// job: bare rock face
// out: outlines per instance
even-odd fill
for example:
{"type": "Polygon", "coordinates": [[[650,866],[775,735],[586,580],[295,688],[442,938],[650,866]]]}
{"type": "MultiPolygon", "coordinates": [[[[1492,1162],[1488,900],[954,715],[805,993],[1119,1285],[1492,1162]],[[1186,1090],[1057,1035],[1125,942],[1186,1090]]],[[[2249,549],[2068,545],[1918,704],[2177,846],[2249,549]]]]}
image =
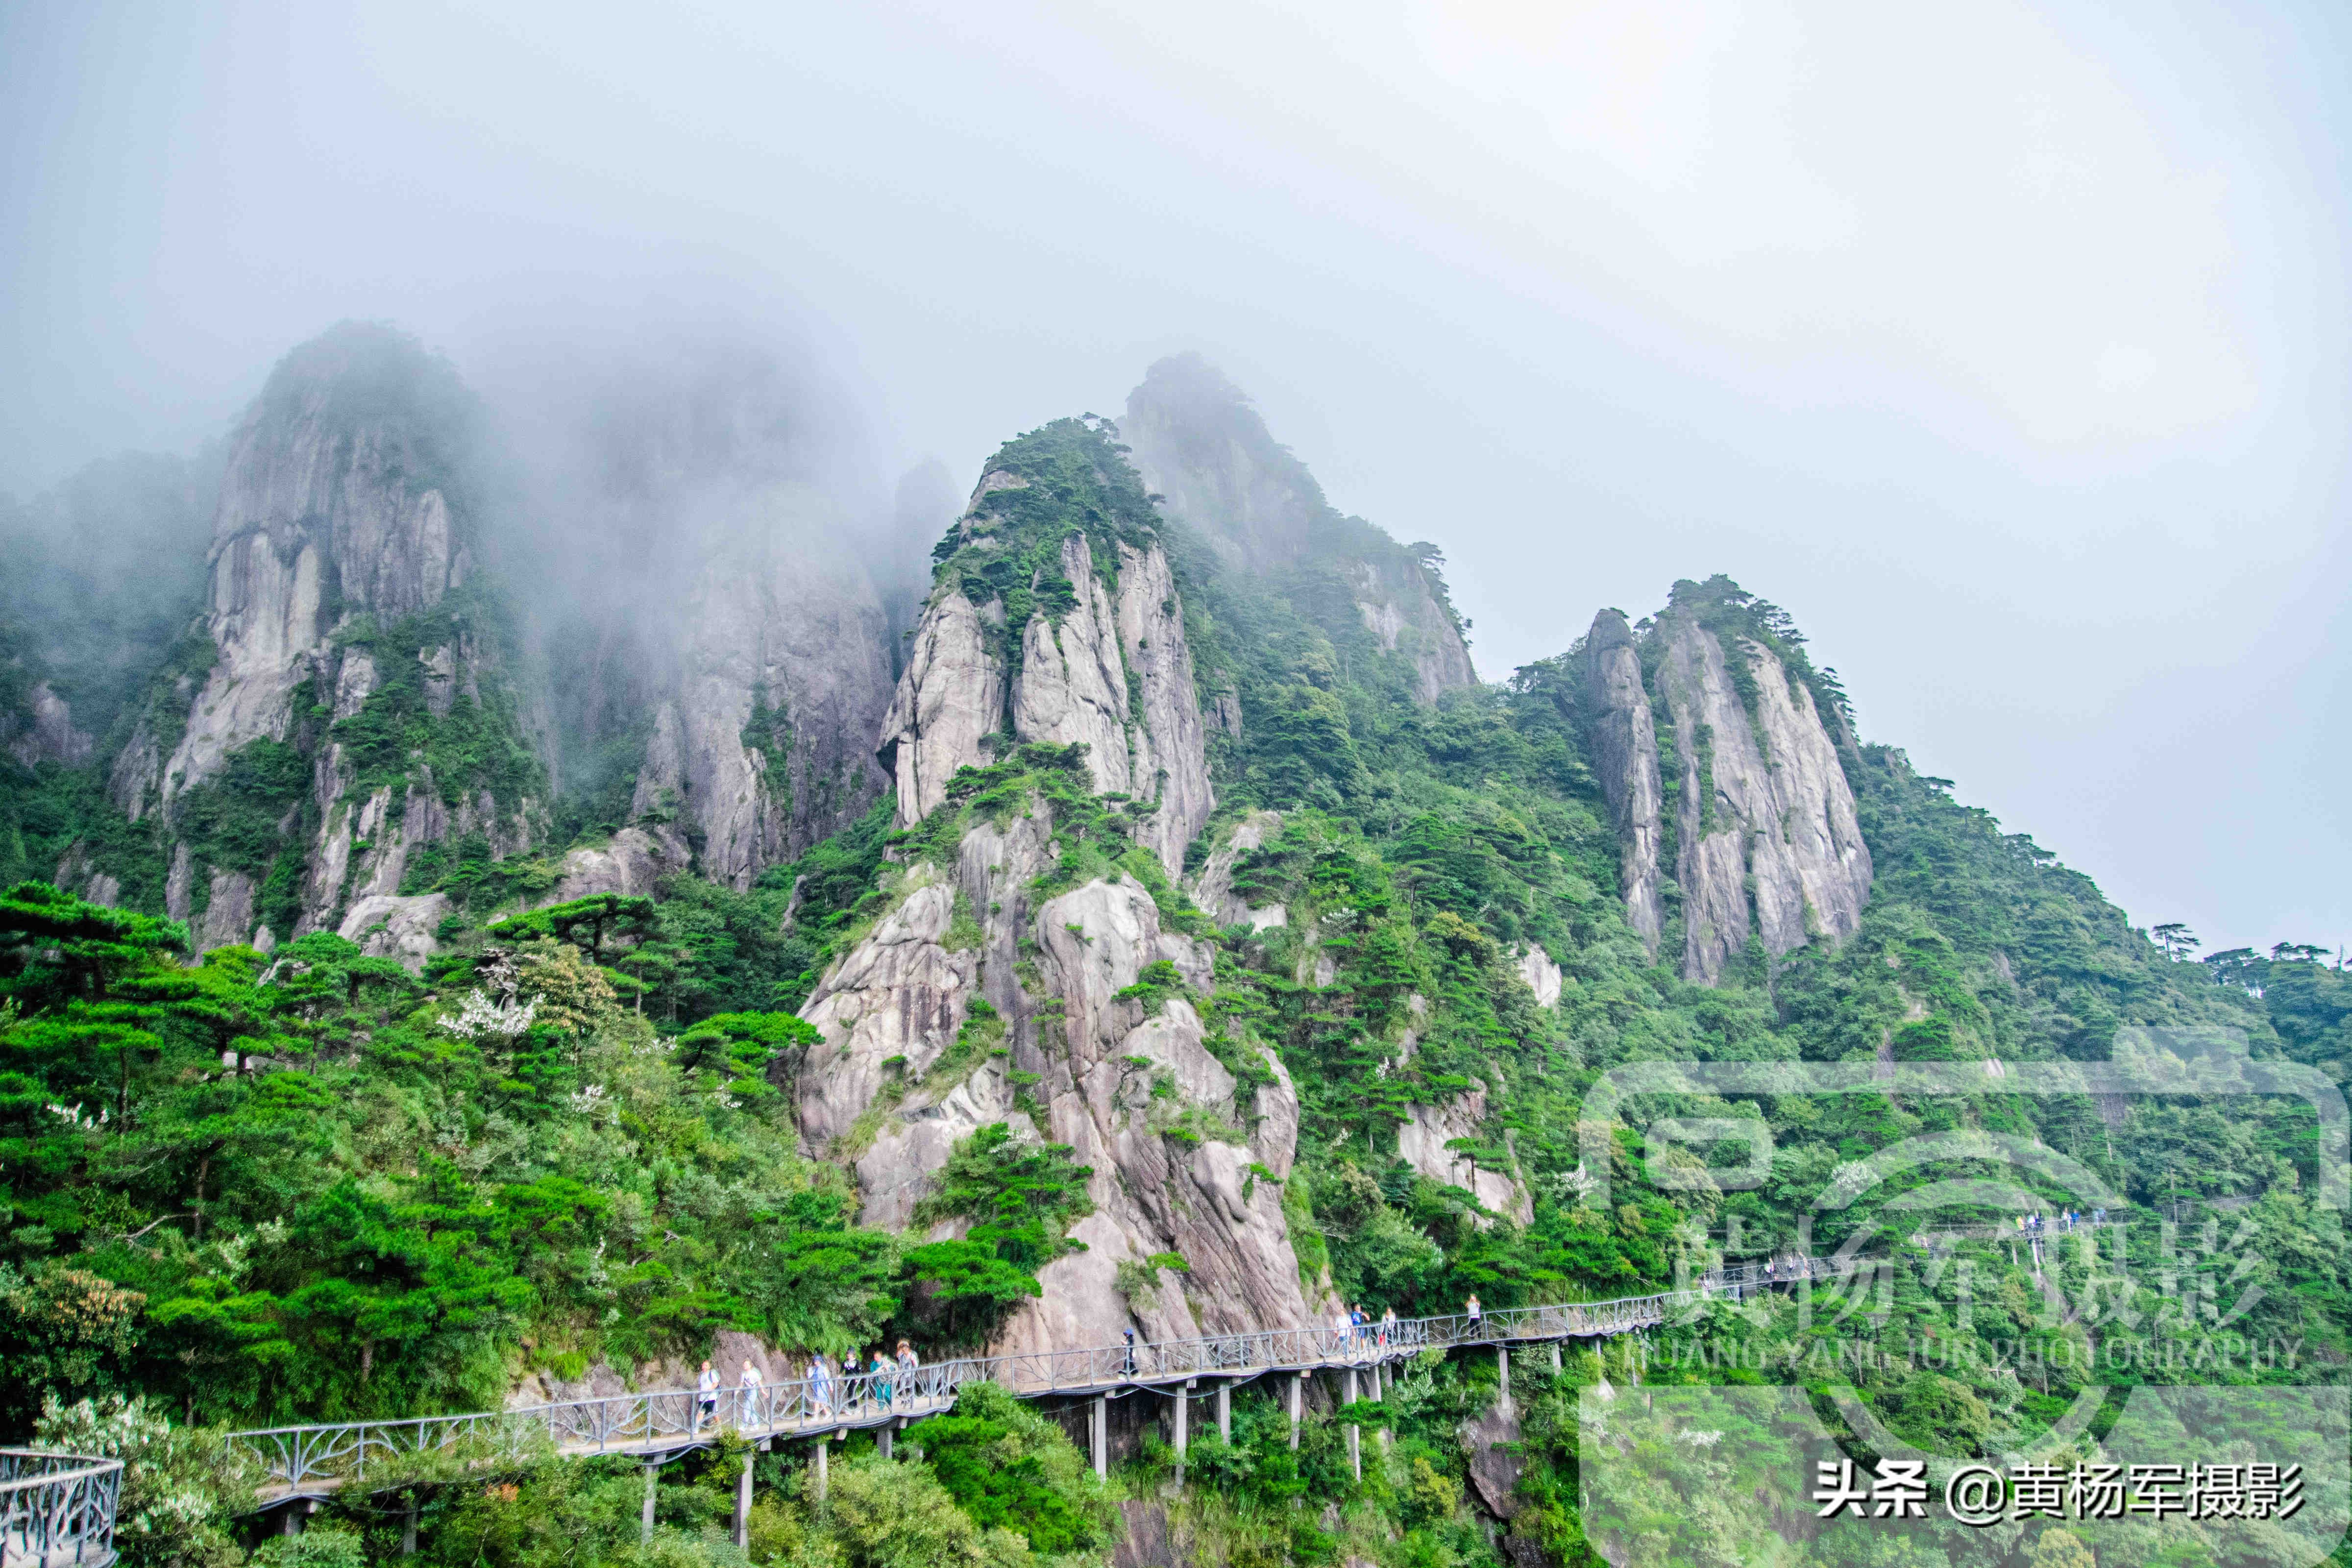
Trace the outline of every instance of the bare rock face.
{"type": "Polygon", "coordinates": [[[1386,651],[1405,653],[1412,659],[1417,677],[1416,694],[1423,704],[1434,704],[1446,691],[1475,687],[1478,680],[1464,637],[1451,612],[1430,587],[1425,568],[1400,555],[1378,561],[1361,560],[1350,563],[1346,570],[1360,617],[1386,651]]]}
{"type": "Polygon", "coordinates": [[[32,687],[26,721],[15,733],[7,732],[7,716],[0,716],[0,735],[11,755],[28,768],[48,762],[67,767],[80,766],[90,759],[95,744],[93,738],[75,726],[69,705],[54,692],[46,680],[32,687]]]}
{"type": "Polygon", "coordinates": [[[633,897],[651,896],[664,875],[684,868],[687,858],[673,845],[643,829],[633,827],[618,831],[604,845],[575,847],[564,856],[560,880],[545,900],[549,903],[562,903],[602,894],[615,894],[633,897]]]}
{"type": "Polygon", "coordinates": [[[1621,882],[1627,921],[1654,956],[1664,925],[1659,888],[1662,793],[1656,737],[1638,653],[1622,613],[1605,609],[1597,616],[1586,642],[1584,706],[1593,758],[1621,846],[1621,882]]]}
{"type": "Polygon", "coordinates": [[[433,893],[408,897],[375,893],[356,900],[342,921],[339,935],[360,945],[367,955],[394,957],[413,973],[421,971],[426,959],[438,951],[437,929],[450,910],[446,895],[433,893]]]}
{"type": "Polygon", "coordinates": [[[919,623],[907,666],[884,721],[880,755],[896,778],[898,824],[903,827],[921,820],[944,801],[947,783],[959,768],[986,764],[985,740],[1002,727],[1004,693],[1003,671],[991,657],[978,610],[959,592],[938,596],[919,623]]]}
{"type": "MultiPolygon", "coordinates": [[[[975,606],[966,590],[949,581],[938,586],[913,637],[911,657],[885,719],[877,753],[897,779],[898,822],[910,826],[938,808],[957,769],[989,763],[994,737],[1008,722],[1016,740],[1061,745],[1084,744],[1095,788],[1155,805],[1139,837],[1174,875],[1181,870],[1186,848],[1215,807],[1206,756],[1206,731],[1174,576],[1161,546],[1118,544],[1115,581],[1105,582],[1088,538],[1073,531],[1059,541],[1056,565],[1074,602],[1058,617],[1040,608],[1020,627],[1008,627],[1002,596],[975,606]],[[1012,674],[992,650],[1000,637],[1018,641],[1018,668],[1012,674]]],[[[989,543],[990,496],[1026,486],[1017,477],[993,469],[984,476],[955,538],[989,543]]]]}
{"type": "Polygon", "coordinates": [[[1108,590],[1094,573],[1091,549],[1085,538],[1073,534],[1061,543],[1061,569],[1075,590],[1076,605],[1057,625],[1045,614],[1033,616],[1022,633],[1024,660],[1012,694],[1014,731],[1022,739],[1060,744],[1085,743],[1097,793],[1134,794],[1128,731],[1129,715],[1125,664],[1118,635],[1118,615],[1108,590]]]}
{"type": "Polygon", "coordinates": [[[1454,1141],[1478,1139],[1487,1113],[1486,1090],[1481,1086],[1439,1106],[1412,1105],[1411,1121],[1398,1129],[1398,1157],[1430,1180],[1467,1190],[1486,1208],[1524,1226],[1533,1223],[1532,1199],[1525,1182],[1478,1167],[1467,1155],[1446,1147],[1454,1141]]]}
{"type": "Polygon", "coordinates": [[[1233,891],[1233,876],[1241,860],[1273,838],[1280,831],[1281,813],[1259,809],[1240,819],[1210,852],[1199,874],[1187,888],[1195,903],[1222,927],[1246,923],[1259,929],[1284,924],[1286,912],[1279,904],[1253,910],[1233,891]]]}
{"type": "Polygon", "coordinates": [[[1129,1325],[1147,1337],[1178,1337],[1255,1324],[1303,1325],[1319,1315],[1302,1287],[1280,1200],[1295,1155],[1298,1101],[1277,1061],[1264,1058],[1272,1081],[1245,1088],[1206,1046],[1202,1020],[1190,999],[1171,997],[1148,1016],[1141,1002],[1118,998],[1150,963],[1166,960],[1198,994],[1213,984],[1209,948],[1163,928],[1150,892],[1130,879],[1094,879],[1034,907],[1033,887],[1055,858],[1048,809],[1041,801],[1003,826],[969,823],[950,873],[920,864],[901,874],[895,906],[824,978],[803,1015],[824,1035],[793,1072],[793,1095],[804,1145],[855,1169],[867,1223],[905,1227],[958,1141],[993,1122],[1072,1148],[1096,1206],[1071,1232],[1088,1250],[1055,1260],[1040,1273],[1045,1293],[1007,1324],[1003,1350],[1110,1343],[1129,1325]],[[1130,1302],[1118,1290],[1119,1266],[1179,1254],[1192,1268],[1130,1302]]]}
{"type": "Polygon", "coordinates": [[[1539,1007],[1555,1008],[1559,1005],[1563,986],[1563,972],[1540,944],[1530,944],[1527,951],[1517,955],[1514,966],[1534,994],[1539,1007]]]}
{"type": "Polygon", "coordinates": [[[294,689],[316,676],[329,691],[340,689],[330,633],[362,613],[387,623],[433,606],[472,569],[467,531],[434,477],[448,470],[462,436],[454,379],[414,345],[383,329],[346,324],[296,351],[281,363],[236,435],[215,517],[206,619],[219,655],[159,783],[165,801],[215,773],[231,752],[253,739],[288,737],[294,689]]]}
{"type": "Polygon", "coordinates": [[[1678,809],[1679,880],[1684,895],[1685,977],[1711,983],[1756,931],[1773,956],[1793,951],[1817,934],[1834,941],[1853,933],[1867,899],[1872,871],[1849,786],[1809,690],[1791,683],[1780,660],[1768,648],[1748,640],[1729,657],[1712,632],[1686,617],[1671,616],[1658,628],[1666,644],[1657,679],[1674,718],[1684,774],[1678,809]],[[1758,694],[1752,717],[1732,679],[1727,657],[1742,658],[1758,694]]]}
{"type": "Polygon", "coordinates": [[[1516,1408],[1496,1405],[1489,1407],[1464,1424],[1460,1436],[1468,1460],[1467,1472],[1479,1501],[1497,1519],[1509,1521],[1521,1506],[1515,1490],[1527,1461],[1513,1449],[1523,1438],[1516,1408]]]}
{"type": "Polygon", "coordinates": [[[1360,520],[1340,517],[1303,463],[1275,441],[1258,413],[1240,391],[1197,357],[1181,356],[1155,363],[1129,397],[1119,428],[1136,466],[1166,515],[1197,529],[1234,571],[1262,575],[1315,563],[1336,570],[1348,584],[1362,624],[1384,650],[1411,658],[1420,700],[1433,703],[1447,691],[1476,686],[1477,677],[1460,626],[1432,565],[1360,520]]]}
{"type": "MultiPolygon", "coordinates": [[[[814,550],[791,549],[753,529],[723,534],[691,590],[678,680],[658,712],[655,755],[639,779],[638,810],[656,811],[655,791],[672,786],[678,816],[699,829],[702,873],[741,890],[767,866],[788,861],[856,819],[887,784],[863,743],[881,720],[891,689],[887,617],[873,585],[853,565],[814,550]]],[[[746,510],[822,510],[821,503],[794,490],[746,499],[746,510]]]]}
{"type": "Polygon", "coordinates": [[[1207,760],[1206,730],[1179,596],[1166,554],[1156,546],[1145,552],[1121,546],[1117,605],[1118,644],[1131,689],[1131,790],[1139,798],[1159,804],[1139,836],[1174,876],[1181,868],[1188,846],[1215,808],[1207,760]]]}

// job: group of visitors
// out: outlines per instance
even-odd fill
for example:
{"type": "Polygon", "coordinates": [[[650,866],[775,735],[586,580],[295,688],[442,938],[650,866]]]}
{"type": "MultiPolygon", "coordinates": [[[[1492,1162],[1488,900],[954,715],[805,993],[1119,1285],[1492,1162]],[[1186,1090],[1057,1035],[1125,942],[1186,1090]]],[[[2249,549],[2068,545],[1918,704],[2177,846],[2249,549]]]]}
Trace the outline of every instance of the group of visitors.
{"type": "MultiPolygon", "coordinates": [[[[2016,1216],[2017,1228],[2021,1232],[2029,1234],[2044,1234],[2052,1228],[2047,1216],[2038,1212],[2029,1215],[2021,1214],[2016,1216]]],[[[2071,1208],[2059,1213],[2055,1228],[2062,1232],[2071,1231],[2084,1222],[2081,1212],[2071,1208]]],[[[2091,1222],[2094,1226],[2105,1224],[2105,1207],[2095,1207],[2092,1212],[2091,1222]]]]}
{"type": "Polygon", "coordinates": [[[1370,1345],[1384,1351],[1394,1338],[1399,1319],[1392,1307],[1385,1309],[1378,1319],[1374,1319],[1360,1302],[1348,1308],[1334,1324],[1344,1346],[1353,1349],[1370,1345]]]}
{"type": "MultiPolygon", "coordinates": [[[[877,1345],[866,1368],[868,1382],[861,1388],[849,1384],[860,1370],[858,1356],[843,1357],[838,1368],[822,1352],[814,1352],[806,1372],[809,1413],[822,1417],[856,1411],[870,1398],[881,1410],[892,1409],[902,1385],[910,1395],[919,1358],[908,1341],[900,1339],[894,1354],[877,1345]]],[[[763,1382],[759,1363],[748,1357],[743,1363],[733,1401],[738,1426],[745,1427],[774,1424],[761,1399],[763,1382]]],[[[707,1358],[701,1363],[696,1384],[698,1419],[705,1423],[716,1418],[721,1394],[719,1375],[707,1358]]]]}

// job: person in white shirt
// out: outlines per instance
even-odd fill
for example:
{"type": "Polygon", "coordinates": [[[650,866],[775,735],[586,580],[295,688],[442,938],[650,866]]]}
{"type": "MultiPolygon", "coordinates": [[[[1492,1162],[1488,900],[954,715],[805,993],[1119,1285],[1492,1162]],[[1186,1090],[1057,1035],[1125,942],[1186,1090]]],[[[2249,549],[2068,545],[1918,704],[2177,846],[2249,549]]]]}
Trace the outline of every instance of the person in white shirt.
{"type": "Polygon", "coordinates": [[[748,1428],[754,1424],[758,1415],[762,1376],[753,1361],[747,1359],[743,1362],[740,1384],[741,1408],[740,1425],[748,1428]]]}
{"type": "Polygon", "coordinates": [[[715,1417],[719,1378],[709,1360],[706,1359],[701,1362],[697,1383],[698,1424],[709,1421],[715,1417]]]}

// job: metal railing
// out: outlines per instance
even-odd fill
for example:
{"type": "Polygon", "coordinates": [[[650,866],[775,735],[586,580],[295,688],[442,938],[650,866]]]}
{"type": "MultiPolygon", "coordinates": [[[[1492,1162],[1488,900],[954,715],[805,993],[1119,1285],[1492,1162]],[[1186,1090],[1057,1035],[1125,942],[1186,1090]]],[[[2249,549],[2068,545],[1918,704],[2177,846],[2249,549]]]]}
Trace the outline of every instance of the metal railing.
{"type": "Polygon", "coordinates": [[[21,1448],[0,1448],[0,1568],[60,1568],[68,1563],[101,1568],[116,1560],[113,1541],[124,1466],[123,1460],[21,1448]]]}
{"type": "Polygon", "coordinates": [[[669,1390],[583,1398],[492,1413],[287,1426],[235,1433],[230,1438],[265,1469],[265,1498],[321,1490],[442,1462],[461,1466],[516,1459],[548,1448],[565,1457],[659,1454],[709,1443],[725,1429],[756,1439],[872,1426],[944,1412],[965,1384],[993,1381],[1024,1398],[1185,1382],[1203,1375],[1244,1376],[1268,1372],[1368,1365],[1438,1348],[1607,1337],[1663,1324],[1706,1303],[1808,1279],[1841,1278],[1877,1267],[1877,1259],[1806,1258],[1712,1271],[1689,1289],[1607,1301],[1562,1303],[1350,1326],[1254,1331],[1182,1340],[960,1359],[908,1368],[844,1373],[711,1391],[669,1390]]]}

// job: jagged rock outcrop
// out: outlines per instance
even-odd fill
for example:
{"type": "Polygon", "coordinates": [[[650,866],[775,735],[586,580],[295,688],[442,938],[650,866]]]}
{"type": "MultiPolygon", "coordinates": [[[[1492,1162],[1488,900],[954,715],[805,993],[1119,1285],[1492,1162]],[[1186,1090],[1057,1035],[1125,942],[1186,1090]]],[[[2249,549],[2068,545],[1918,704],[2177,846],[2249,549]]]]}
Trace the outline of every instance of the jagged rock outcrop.
{"type": "Polygon", "coordinates": [[[154,819],[173,854],[164,900],[204,948],[337,929],[351,899],[395,895],[416,849],[455,835],[480,834],[494,857],[529,848],[537,808],[527,785],[499,800],[472,778],[436,781],[413,741],[418,724],[438,725],[466,701],[481,712],[466,750],[498,768],[483,731],[511,724],[511,703],[495,653],[481,641],[475,578],[479,522],[466,498],[477,492],[473,404],[451,370],[411,340],[384,328],[346,323],[292,352],[277,368],[231,439],[215,510],[204,623],[215,650],[210,668],[157,694],[110,766],[109,795],[133,822],[154,819]],[[254,843],[205,840],[195,802],[210,790],[233,791],[236,812],[268,811],[285,841],[256,861],[254,843]],[[295,861],[299,894],[261,896],[272,854],[295,861]],[[308,790],[288,778],[288,759],[310,772],[308,790]],[[268,751],[278,747],[242,777],[239,759],[268,751]]]}
{"type": "Polygon", "coordinates": [[[1516,1405],[1496,1402],[1464,1423],[1459,1434],[1467,1462],[1465,1468],[1477,1499],[1494,1517],[1507,1521],[1515,1516],[1521,1505],[1515,1491],[1527,1462],[1521,1448],[1522,1431],[1516,1405]]]}
{"type": "Polygon", "coordinates": [[[206,621],[219,655],[157,784],[164,802],[216,773],[231,752],[256,738],[287,739],[295,688],[315,678],[325,690],[344,692],[330,634],[359,615],[387,624],[435,605],[473,570],[470,528],[436,479],[463,458],[465,408],[453,375],[408,341],[383,329],[347,323],[295,351],[279,365],[236,434],[215,516],[206,621]]]}
{"type": "Polygon", "coordinates": [[[70,707],[45,680],[35,684],[29,692],[27,709],[19,723],[13,715],[0,715],[0,743],[5,743],[10,754],[28,768],[46,763],[78,768],[90,759],[96,744],[92,737],[75,726],[70,707]]]}
{"type": "Polygon", "coordinates": [[[1622,612],[1608,609],[1597,615],[1585,644],[1584,701],[1594,770],[1599,776],[1621,847],[1621,885],[1627,920],[1654,958],[1664,922],[1659,887],[1662,794],[1658,752],[1648,692],[1644,688],[1639,655],[1622,612]]]}
{"type": "Polygon", "coordinates": [[[634,897],[653,895],[664,876],[685,868],[688,858],[683,845],[633,826],[615,833],[604,844],[577,847],[565,853],[559,881],[543,901],[562,903],[605,893],[634,897]]]}
{"type": "Polygon", "coordinates": [[[1206,1046],[1202,1020],[1189,998],[1167,997],[1156,1010],[1119,996],[1152,963],[1167,960],[1196,994],[1212,986],[1209,947],[1164,928],[1149,891],[1131,879],[1093,879],[1035,906],[1033,888],[1056,858],[1049,811],[1041,800],[1001,828],[984,820],[968,825],[951,873],[921,864],[902,874],[896,906],[826,974],[803,1015],[824,1035],[792,1075],[801,1133],[810,1151],[854,1166],[869,1223],[905,1226],[958,1140],[995,1121],[1073,1148],[1076,1162],[1093,1168],[1088,1191],[1096,1209],[1071,1232],[1087,1249],[1049,1264],[1040,1276],[1045,1295],[1017,1313],[1002,1338],[1008,1350],[1109,1343],[1132,1322],[1145,1337],[1176,1337],[1256,1324],[1304,1324],[1319,1314],[1304,1289],[1280,1203],[1298,1134],[1298,1101],[1279,1062],[1263,1053],[1265,1083],[1246,1089],[1206,1046]],[[1172,1252],[1186,1258],[1192,1271],[1130,1302],[1118,1291],[1119,1267],[1172,1252]]]}
{"type": "Polygon", "coordinates": [[[1673,717],[1683,776],[1677,808],[1678,882],[1683,892],[1685,977],[1709,983],[1744,949],[1752,930],[1775,957],[1804,944],[1815,934],[1837,941],[1857,930],[1873,874],[1851,790],[1809,689],[1793,682],[1771,649],[1746,638],[1728,655],[1715,633],[1685,616],[1669,615],[1654,633],[1664,640],[1656,682],[1673,717]],[[1756,694],[1751,713],[1727,662],[1733,656],[1743,660],[1756,694]]]}
{"type": "Polygon", "coordinates": [[[1464,635],[1430,560],[1359,519],[1341,517],[1302,462],[1275,441],[1248,399],[1206,363],[1188,354],[1157,362],[1130,395],[1119,427],[1137,468],[1165,513],[1195,528],[1234,571],[1261,575],[1312,565],[1337,572],[1349,592],[1362,626],[1384,650],[1411,659],[1419,700],[1433,703],[1448,691],[1478,684],[1464,635]]]}
{"type": "Polygon", "coordinates": [[[438,950],[437,929],[450,912],[449,900],[441,893],[407,896],[372,894],[356,899],[343,918],[338,934],[360,945],[368,955],[394,957],[415,973],[438,950]]]}
{"type": "Polygon", "coordinates": [[[947,783],[960,767],[985,765],[987,739],[1002,728],[1004,694],[1003,671],[991,655],[979,610],[960,592],[938,595],[917,626],[907,667],[884,721],[881,758],[896,777],[898,824],[903,827],[921,820],[944,801],[947,783]]]}
{"type": "MultiPolygon", "coordinates": [[[[871,584],[851,564],[813,548],[788,548],[757,527],[723,534],[691,591],[678,679],[656,709],[655,731],[632,805],[637,816],[670,817],[697,830],[702,874],[741,890],[766,867],[793,859],[860,815],[887,784],[865,743],[880,721],[892,689],[887,617],[871,584]]],[[[803,497],[770,495],[742,500],[748,513],[806,503],[803,497]]]]}
{"type": "Polygon", "coordinates": [[[1478,1167],[1469,1155],[1446,1147],[1456,1141],[1479,1141],[1487,1112],[1486,1090],[1479,1086],[1440,1105],[1411,1105],[1409,1121],[1398,1128],[1398,1156],[1430,1180],[1468,1190],[1482,1206],[1524,1226],[1533,1223],[1532,1197],[1524,1180],[1478,1167]]]}
{"type": "Polygon", "coordinates": [[[1564,977],[1561,969],[1540,944],[1530,944],[1526,951],[1516,955],[1513,965],[1535,995],[1538,1006],[1550,1009],[1558,1005],[1562,993],[1564,977]]]}
{"type": "MultiPolygon", "coordinates": [[[[914,635],[909,660],[884,721],[877,754],[896,777],[900,826],[920,821],[937,809],[956,770],[992,761],[994,737],[1006,728],[1021,742],[1085,745],[1095,788],[1152,805],[1137,834],[1173,875],[1181,869],[1187,847],[1215,807],[1206,756],[1206,731],[1174,574],[1159,542],[1116,542],[1114,568],[1107,575],[1087,534],[1056,529],[1051,555],[1017,584],[959,568],[944,574],[914,635]],[[1040,588],[1067,593],[1059,613],[1038,605],[1021,626],[1008,625],[1008,595],[1028,602],[1040,588]]],[[[1022,476],[992,467],[950,540],[993,564],[1012,547],[991,497],[1028,488],[1022,476]]]]}
{"type": "Polygon", "coordinates": [[[1240,862],[1279,833],[1282,819],[1281,813],[1263,809],[1251,812],[1234,824],[1206,857],[1199,873],[1187,886],[1194,902],[1222,927],[1246,924],[1260,931],[1286,924],[1286,910],[1279,903],[1252,909],[1234,890],[1234,874],[1240,862]]]}

